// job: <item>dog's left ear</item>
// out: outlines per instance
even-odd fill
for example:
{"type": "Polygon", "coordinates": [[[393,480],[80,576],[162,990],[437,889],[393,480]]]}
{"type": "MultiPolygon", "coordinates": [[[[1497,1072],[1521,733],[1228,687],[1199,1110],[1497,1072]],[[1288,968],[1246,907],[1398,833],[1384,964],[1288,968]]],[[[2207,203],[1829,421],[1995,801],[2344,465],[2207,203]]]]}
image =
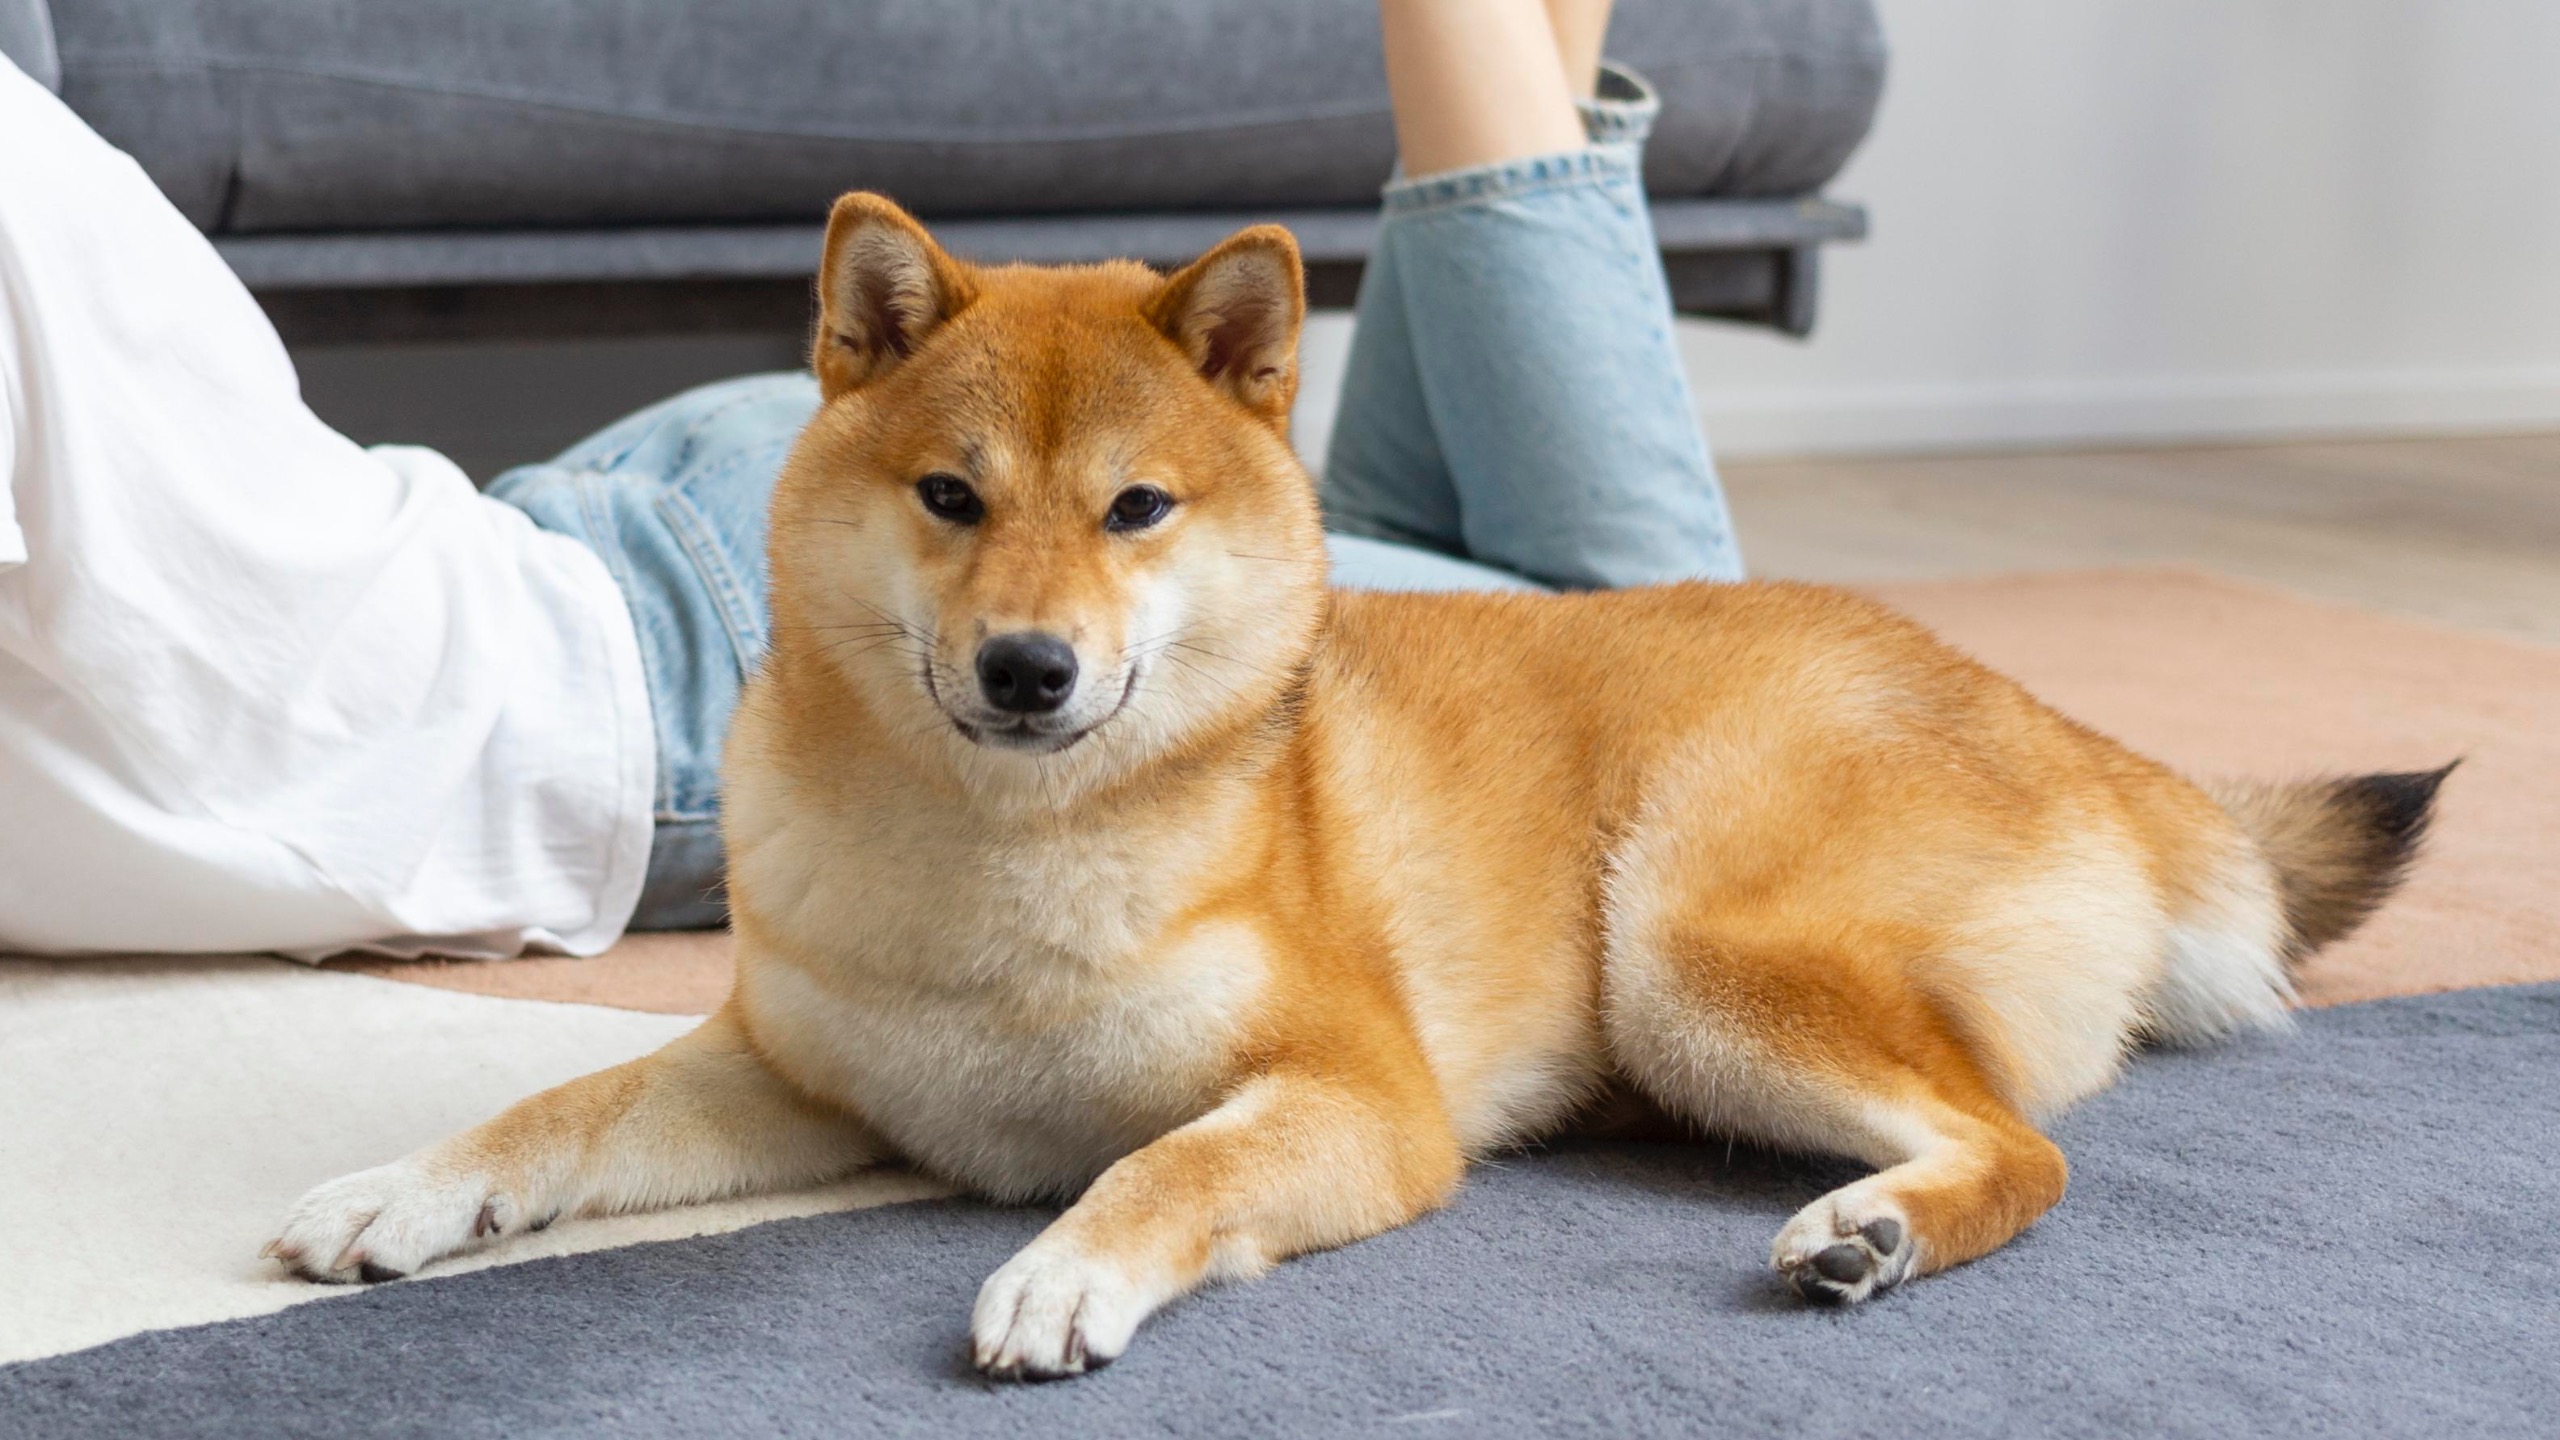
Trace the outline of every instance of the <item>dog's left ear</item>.
{"type": "Polygon", "coordinates": [[[1148,307],[1148,319],[1179,346],[1204,377],[1284,432],[1298,380],[1297,352],[1305,305],[1300,255],[1291,232],[1277,225],[1259,225],[1240,231],[1165,281],[1148,307]]]}

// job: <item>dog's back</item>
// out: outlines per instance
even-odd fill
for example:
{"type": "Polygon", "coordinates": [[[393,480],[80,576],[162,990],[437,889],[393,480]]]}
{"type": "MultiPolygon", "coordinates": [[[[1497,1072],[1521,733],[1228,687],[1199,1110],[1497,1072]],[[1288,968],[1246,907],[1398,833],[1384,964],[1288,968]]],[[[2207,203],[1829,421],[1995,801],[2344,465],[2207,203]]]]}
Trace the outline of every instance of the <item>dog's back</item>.
{"type": "MultiPolygon", "coordinates": [[[[1432,1003],[1463,1009],[1467,992],[1581,984],[1603,953],[1630,967],[1664,943],[1743,947],[1777,934],[1806,986],[1841,968],[1904,973],[1918,1008],[1886,1007],[1861,1022],[1881,1028],[1956,1016],[1996,1090],[2028,1115],[2048,1114],[2105,1083],[2124,1048],[2141,1037],[2194,1043],[2246,1026],[2282,1025],[2291,989],[2284,962],[2326,942],[2389,890],[2416,840],[2433,784],[2375,782],[2236,791],[2258,836],[2185,780],[2065,718],[1884,608],[1839,591],[1790,585],[1692,586],[1576,597],[1345,595],[1337,605],[1309,715],[1309,744],[1343,780],[1330,795],[1346,832],[1326,848],[1362,856],[1400,935],[1399,962],[1421,974],[1451,970],[1432,1003]],[[1490,956],[1521,968],[1489,986],[1475,972],[1490,956]]],[[[1481,1017],[1451,1030],[1461,1048],[1488,1031],[1481,1017]]]]}

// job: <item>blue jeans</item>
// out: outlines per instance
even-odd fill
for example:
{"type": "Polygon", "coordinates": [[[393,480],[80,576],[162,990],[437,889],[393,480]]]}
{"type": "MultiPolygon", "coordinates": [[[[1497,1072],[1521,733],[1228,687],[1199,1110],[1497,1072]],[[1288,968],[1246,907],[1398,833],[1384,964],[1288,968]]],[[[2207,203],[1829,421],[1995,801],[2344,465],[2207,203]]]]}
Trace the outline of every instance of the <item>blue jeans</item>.
{"type": "MultiPolygon", "coordinates": [[[[1322,482],[1335,584],[1380,590],[1594,588],[1742,575],[1741,561],[1672,337],[1670,303],[1637,172],[1640,146],[1656,105],[1640,81],[1614,68],[1586,117],[1593,148],[1392,183],[1358,300],[1357,327],[1322,482]]],[[[599,552],[625,593],[639,636],[660,738],[655,842],[632,929],[698,928],[724,922],[716,788],[721,744],[742,685],[766,643],[766,503],[784,457],[819,401],[808,375],[750,376],[692,390],[624,419],[554,459],[503,474],[489,492],[599,552]]]]}
{"type": "Polygon", "coordinates": [[[1464,577],[1492,586],[1525,577],[1561,588],[1607,588],[1693,578],[1740,579],[1742,562],[1675,344],[1671,304],[1639,177],[1641,145],[1659,104],[1639,79],[1613,66],[1585,117],[1593,148],[1391,183],[1357,302],[1357,322],[1322,483],[1328,527],[1335,534],[1404,548],[1336,542],[1336,583],[1415,589],[1418,578],[1464,577]],[[1459,573],[1417,565],[1412,549],[1475,563],[1459,573]]]}

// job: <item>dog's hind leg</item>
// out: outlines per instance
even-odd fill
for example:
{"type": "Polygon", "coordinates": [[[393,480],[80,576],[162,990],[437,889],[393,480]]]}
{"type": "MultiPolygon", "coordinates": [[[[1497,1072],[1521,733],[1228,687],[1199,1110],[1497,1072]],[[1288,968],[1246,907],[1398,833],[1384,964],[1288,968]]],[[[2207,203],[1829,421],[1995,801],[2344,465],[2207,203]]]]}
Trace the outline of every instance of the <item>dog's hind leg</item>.
{"type": "Polygon", "coordinates": [[[1860,1159],[1880,1172],[1819,1198],[1780,1229],[1771,1262],[1807,1298],[1856,1302],[1903,1280],[1968,1261],[2002,1245],[2060,1199],[2067,1174],[2061,1153],[1996,1093],[1962,1039],[1891,964],[1866,963],[1849,948],[1797,949],[1739,943],[1675,926],[1659,926],[1610,947],[1603,1010],[1612,1048],[1627,1077],[1668,1109],[1713,1132],[1860,1159]]]}
{"type": "Polygon", "coordinates": [[[766,1066],[728,1010],[650,1055],[570,1082],[520,1102],[490,1121],[392,1163],[319,1185],[296,1202],[266,1253],[308,1279],[336,1282],[395,1279],[485,1237],[541,1228],[558,1216],[639,1210],[818,1182],[847,1173],[875,1157],[876,1147],[859,1121],[806,1099],[766,1066]]]}

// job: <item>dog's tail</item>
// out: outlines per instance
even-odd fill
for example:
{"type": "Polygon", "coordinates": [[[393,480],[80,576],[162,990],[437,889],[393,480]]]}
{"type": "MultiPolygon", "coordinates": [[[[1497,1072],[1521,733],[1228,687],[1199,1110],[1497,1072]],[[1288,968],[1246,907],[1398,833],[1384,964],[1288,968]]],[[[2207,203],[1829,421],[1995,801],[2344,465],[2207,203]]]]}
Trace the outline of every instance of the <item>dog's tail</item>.
{"type": "Polygon", "coordinates": [[[2243,1028],[2282,1029],[2290,1023],[2293,969],[2305,956],[2349,934],[2392,894],[2405,876],[2427,831],[2438,789],[2453,765],[2432,772],[2354,776],[2293,783],[2216,782],[2203,787],[2245,834],[2265,866],[2248,865],[2249,878],[2213,885],[2171,932],[2167,967],[2145,998],[2145,1033],[2154,1040],[2183,1045],[2206,1043],[2243,1028]]]}
{"type": "Polygon", "coordinates": [[[2432,820],[2437,793],[2458,760],[2433,771],[2371,774],[2295,783],[2222,783],[2204,787],[2255,843],[2275,872],[2284,926],[2283,957],[2289,965],[2350,934],[2395,892],[2415,859],[2432,820]]]}

